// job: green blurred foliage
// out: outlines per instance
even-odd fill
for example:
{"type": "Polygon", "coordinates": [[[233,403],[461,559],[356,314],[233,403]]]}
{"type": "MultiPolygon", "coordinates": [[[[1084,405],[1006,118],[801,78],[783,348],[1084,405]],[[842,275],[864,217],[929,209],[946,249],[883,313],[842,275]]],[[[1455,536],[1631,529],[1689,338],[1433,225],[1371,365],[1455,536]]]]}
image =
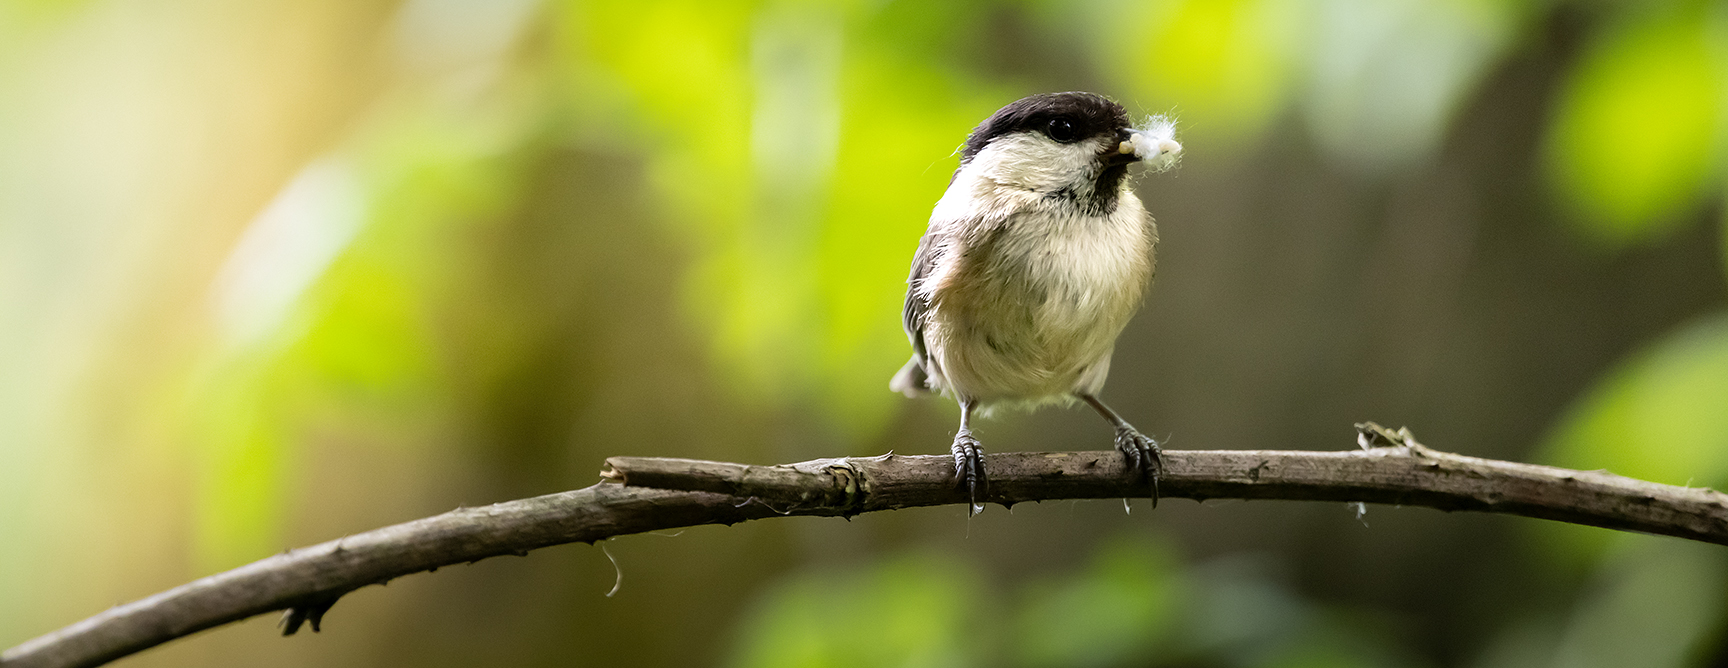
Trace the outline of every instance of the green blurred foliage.
{"type": "Polygon", "coordinates": [[[1184,121],[1183,129],[1211,144],[1249,143],[1277,118],[1299,73],[1297,55],[1304,46],[1300,4],[1282,0],[1232,0],[1215,2],[1195,1],[1161,3],[1109,2],[1106,10],[1098,12],[1092,24],[1107,26],[1104,39],[1091,40],[1096,62],[1144,103],[1173,105],[1174,115],[1184,121]]]}
{"type": "Polygon", "coordinates": [[[1230,666],[1246,668],[1390,668],[1418,665],[1384,640],[1385,631],[1368,616],[1303,600],[1270,572],[1264,560],[1237,557],[1191,566],[1175,555],[1169,541],[1120,534],[1100,544],[1083,567],[1012,586],[1009,604],[994,604],[973,564],[953,555],[903,555],[884,562],[798,572],[763,593],[749,619],[740,626],[733,666],[985,666],[1230,666]]]}
{"type": "MultiPolygon", "coordinates": [[[[1396,292],[1391,301],[1442,305],[1432,321],[1492,340],[1514,327],[1497,298],[1548,331],[1552,310],[1606,308],[1541,292],[1683,236],[1720,199],[1728,20],[1716,3],[1543,3],[1518,0],[780,1],[258,3],[215,11],[210,3],[0,0],[0,645],[48,630],[107,605],[307,542],[471,503],[586,484],[599,456],[624,452],[758,460],[881,451],[936,432],[926,414],[883,386],[909,352],[898,323],[906,264],[970,127],[1009,99],[1050,88],[1091,88],[1118,97],[1136,114],[1174,113],[1189,146],[1189,167],[1154,185],[1176,269],[1155,294],[1154,326],[1129,332],[1121,359],[1154,358],[1150,342],[1187,323],[1206,329],[1148,373],[1112,385],[1194,384],[1162,395],[1206,425],[1271,414],[1280,448],[1309,396],[1351,397],[1375,369],[1324,373],[1362,344],[1342,304],[1396,283],[1368,271],[1344,289],[1323,282],[1372,258],[1396,258],[1398,278],[1427,286],[1397,241],[1430,260],[1452,229],[1400,238],[1409,221],[1458,217],[1467,258],[1491,257],[1526,213],[1615,251],[1604,261],[1548,256],[1514,287],[1538,294],[1535,305],[1466,289],[1396,292]],[[1532,92],[1535,162],[1491,120],[1494,171],[1439,178],[1469,154],[1460,127],[1486,81],[1554,67],[1555,93],[1532,92]],[[1506,206],[1495,187],[1526,170],[1541,175],[1564,214],[1506,206]],[[1219,340],[1205,377],[1241,376],[1228,391],[1160,373],[1219,340]],[[1284,289],[1314,288],[1326,298],[1296,322],[1275,319],[1284,289]],[[1459,207],[1424,211],[1407,193],[1466,182],[1459,207]],[[1380,200],[1395,202],[1366,229],[1318,225],[1380,200]],[[278,205],[295,216],[286,237],[259,232],[278,205]],[[1276,283],[1246,298],[1228,278],[1252,273],[1276,283]],[[1514,211],[1478,220],[1470,206],[1514,211]],[[267,254],[240,252],[258,234],[267,254]]],[[[1183,556],[1177,540],[1122,537],[1087,518],[1077,532],[1115,537],[1064,546],[1083,566],[1033,565],[1022,580],[1000,582],[1001,555],[963,555],[876,537],[856,567],[797,570],[812,550],[774,533],[727,557],[685,556],[689,573],[787,571],[734,630],[724,601],[679,591],[644,602],[498,602],[484,585],[450,594],[439,610],[492,601],[504,628],[546,631],[522,656],[616,658],[633,645],[685,660],[735,631],[733,665],[1421,666],[1428,652],[1476,657],[1480,665],[1702,665],[1721,634],[1724,566],[1716,553],[1574,527],[1521,527],[1539,566],[1583,584],[1499,608],[1473,603],[1488,648],[1439,649],[1392,616],[1285,573],[1293,562],[1318,573],[1356,542],[1316,546],[1275,535],[1201,542],[1209,556],[1183,556]]],[[[1541,461],[1680,484],[1725,485],[1728,454],[1728,316],[1711,315],[1659,337],[1578,347],[1625,360],[1582,389],[1534,456],[1541,461]]],[[[429,599],[410,599],[353,616],[373,645],[292,646],[279,660],[384,656],[381,647],[416,648],[432,666],[463,633],[401,621],[429,599]]],[[[1402,359],[1445,353],[1482,394],[1528,371],[1456,336],[1387,349],[1402,359]]],[[[208,666],[259,652],[209,649],[208,666]]],[[[1365,572],[1361,591],[1401,594],[1365,572]]],[[[1411,326],[1385,339],[1421,339],[1411,326]]]]}
{"type": "Polygon", "coordinates": [[[1580,401],[1571,414],[1561,422],[1541,458],[1547,463],[1572,468],[1600,468],[1622,475],[1674,485],[1728,487],[1728,412],[1721,409],[1728,405],[1728,315],[1717,315],[1684,327],[1631,358],[1580,401]]]}
{"type": "Polygon", "coordinates": [[[1675,2],[1634,10],[1594,40],[1570,76],[1560,98],[1549,139],[1548,160],[1556,183],[1582,231],[1592,239],[1612,248],[1668,233],[1719,187],[1721,154],[1728,113],[1723,104],[1728,89],[1728,18],[1717,3],[1675,2]]]}
{"type": "MultiPolygon", "coordinates": [[[[1648,346],[1607,376],[1569,411],[1537,454],[1537,461],[1567,468],[1604,469],[1616,474],[1668,484],[1719,488],[1728,487],[1728,401],[1728,315],[1716,315],[1691,324],[1648,346]]],[[[1536,531],[1544,553],[1573,567],[1588,567],[1618,538],[1612,534],[1569,527],[1543,527],[1536,531]]]]}
{"type": "Polygon", "coordinates": [[[961,32],[964,11],[913,12],[903,4],[872,11],[846,3],[668,3],[569,5],[561,20],[580,51],[572,55],[580,81],[602,80],[618,99],[598,104],[607,109],[622,108],[639,126],[618,128],[658,148],[648,169],[682,238],[694,254],[685,285],[685,307],[743,400],[809,403],[846,432],[866,438],[880,430],[895,404],[893,395],[878,391],[881,360],[905,352],[893,318],[901,297],[878,287],[903,280],[904,263],[942,184],[930,174],[952,171],[957,138],[1002,97],[915,51],[931,37],[961,32]],[[758,100],[753,114],[740,90],[754,90],[758,100]]]}
{"type": "Polygon", "coordinates": [[[1508,626],[1474,664],[1475,668],[1513,668],[1645,666],[1656,668],[1709,665],[1709,653],[1718,650],[1720,626],[1728,619],[1728,609],[1721,594],[1728,586],[1725,571],[1728,561],[1717,547],[1636,536],[1619,536],[1614,551],[1588,581],[1579,600],[1571,610],[1550,612],[1545,618],[1508,626]]]}
{"type": "Polygon", "coordinates": [[[886,562],[858,568],[804,573],[767,591],[741,629],[745,637],[730,665],[742,668],[808,667],[828,668],[893,666],[932,667],[976,665],[981,635],[987,632],[976,625],[980,613],[988,608],[977,575],[953,560],[926,554],[905,554],[886,562]]]}
{"type": "Polygon", "coordinates": [[[1122,665],[1140,657],[1169,653],[1169,634],[1175,618],[1181,613],[1180,564],[1165,545],[1141,540],[1121,540],[1101,546],[1088,569],[1077,577],[1027,584],[1014,630],[1015,658],[1026,666],[1099,666],[1122,665]]]}
{"type": "Polygon", "coordinates": [[[1640,665],[1655,668],[1695,665],[1707,659],[1716,633],[1726,617],[1722,594],[1728,587],[1723,571],[1728,562],[1715,547],[1642,540],[1599,574],[1595,584],[1573,612],[1554,654],[1554,665],[1589,667],[1640,665]]]}
{"type": "Polygon", "coordinates": [[[1530,3],[1517,0],[1394,0],[1374,3],[1322,0],[1315,3],[1305,25],[1310,27],[1307,61],[1311,63],[1302,103],[1306,119],[1323,148],[1369,174],[1416,163],[1433,154],[1468,92],[1505,56],[1529,13],[1530,3]]]}
{"type": "MultiPolygon", "coordinates": [[[[440,357],[439,311],[450,306],[442,298],[458,288],[452,269],[467,261],[457,240],[498,217],[519,195],[518,163],[507,155],[531,139],[521,106],[472,109],[442,108],[410,93],[388,105],[351,140],[349,177],[365,192],[365,227],[284,317],[284,323],[260,340],[238,339],[212,349],[191,383],[184,405],[187,420],[197,423],[199,480],[193,559],[200,572],[231,568],[284,545],[286,487],[295,474],[294,452],[284,444],[306,440],[327,422],[384,434],[404,446],[425,445],[428,435],[449,424],[451,375],[463,372],[440,357]]],[[[490,330],[486,338],[507,342],[521,326],[509,312],[490,308],[476,323],[490,330]]],[[[511,361],[481,357],[463,365],[484,375],[511,361]]],[[[513,350],[507,343],[490,349],[495,355],[513,350]]]]}

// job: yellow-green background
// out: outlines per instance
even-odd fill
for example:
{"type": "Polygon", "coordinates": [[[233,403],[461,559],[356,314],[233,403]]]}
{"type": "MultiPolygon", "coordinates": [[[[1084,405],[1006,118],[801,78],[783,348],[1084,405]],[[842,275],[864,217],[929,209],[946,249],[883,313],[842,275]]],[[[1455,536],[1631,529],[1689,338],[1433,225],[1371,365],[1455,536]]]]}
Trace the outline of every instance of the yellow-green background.
{"type": "MultiPolygon", "coordinates": [[[[1698,485],[1728,485],[1728,308],[1722,205],[1728,126],[1728,10],[1709,2],[1426,0],[599,2],[547,0],[0,0],[0,646],[10,646],[108,607],[282,550],[464,506],[590,485],[606,455],[671,455],[769,463],[826,456],[945,452],[957,411],[941,400],[906,401],[885,387],[909,351],[898,325],[906,264],[969,128],[997,107],[1027,93],[1085,88],[1115,96],[1137,114],[1174,114],[1188,151],[1180,168],[1139,185],[1163,232],[1160,275],[1147,307],[1123,335],[1105,398],[1172,448],[1349,448],[1356,420],[1409,426],[1432,447],[1698,485]]],[[[403,579],[344,597],[320,634],[278,639],[270,617],[208,632],[121,662],[131,666],[1464,666],[1702,666],[1728,663],[1728,554],[1717,548],[1504,517],[1331,504],[1168,502],[1040,503],[968,518],[960,507],[698,529],[608,541],[624,581],[599,547],[567,546],[403,579]]],[[[987,420],[977,432],[991,450],[1104,449],[1111,433],[1083,409],[987,420]]]]}

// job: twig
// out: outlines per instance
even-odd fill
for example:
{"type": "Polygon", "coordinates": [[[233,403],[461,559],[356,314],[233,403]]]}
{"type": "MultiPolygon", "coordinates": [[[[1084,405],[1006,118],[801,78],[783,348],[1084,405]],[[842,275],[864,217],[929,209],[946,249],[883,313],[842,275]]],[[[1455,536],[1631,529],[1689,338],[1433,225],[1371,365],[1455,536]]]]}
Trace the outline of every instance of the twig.
{"type": "MultiPolygon", "coordinates": [[[[968,503],[965,493],[954,485],[952,460],[947,456],[890,456],[826,459],[779,467],[661,458],[617,457],[607,460],[606,482],[584,489],[451,512],[284,553],[115,608],[6,651],[0,658],[2,668],[95,666],[197,631],[283,609],[285,633],[292,634],[304,620],[315,624],[339,597],[355,589],[421,571],[549,546],[673,528],[784,516],[842,516],[900,508],[968,503]]],[[[1427,449],[1403,432],[1392,432],[1371,424],[1359,425],[1367,449],[1338,452],[1258,451],[1165,451],[1160,493],[1165,498],[1226,498],[1364,502],[1503,513],[1728,544],[1728,495],[1706,489],[1662,485],[1613,475],[1467,457],[1427,449]]],[[[989,501],[1005,505],[1028,501],[1149,496],[1152,488],[1124,467],[1120,453],[1106,452],[1000,453],[990,455],[989,501]]]]}

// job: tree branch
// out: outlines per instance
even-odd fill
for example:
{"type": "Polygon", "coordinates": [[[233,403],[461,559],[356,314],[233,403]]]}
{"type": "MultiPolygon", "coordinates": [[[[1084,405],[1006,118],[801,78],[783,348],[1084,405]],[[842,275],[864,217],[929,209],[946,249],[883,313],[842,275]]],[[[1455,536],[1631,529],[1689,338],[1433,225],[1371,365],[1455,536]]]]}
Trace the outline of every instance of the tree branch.
{"type": "MultiPolygon", "coordinates": [[[[955,485],[949,456],[889,456],[826,459],[781,466],[760,466],[678,459],[615,457],[608,460],[603,483],[583,489],[455,511],[291,551],[114,608],[6,651],[0,658],[2,668],[95,666],[194,632],[275,610],[284,610],[285,635],[310,621],[315,631],[323,614],[339,597],[358,588],[421,571],[560,544],[702,524],[725,524],[776,516],[847,516],[879,510],[966,503],[965,493],[955,485]]],[[[1363,424],[1361,444],[1383,446],[1338,452],[1258,451],[1166,451],[1159,491],[1163,498],[1233,498],[1363,502],[1502,513],[1728,544],[1728,496],[1708,489],[1668,486],[1613,475],[1467,457],[1425,449],[1402,431],[1396,433],[1363,424]]],[[[1118,452],[997,453],[989,456],[988,501],[1006,505],[1029,501],[1089,498],[1144,498],[1153,488],[1126,469],[1118,452]]]]}

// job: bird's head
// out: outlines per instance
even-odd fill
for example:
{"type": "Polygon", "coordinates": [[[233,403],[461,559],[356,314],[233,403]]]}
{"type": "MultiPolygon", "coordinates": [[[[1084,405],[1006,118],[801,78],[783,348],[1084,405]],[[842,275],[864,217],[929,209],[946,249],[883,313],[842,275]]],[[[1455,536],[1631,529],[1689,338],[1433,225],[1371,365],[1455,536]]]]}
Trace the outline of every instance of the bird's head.
{"type": "Polygon", "coordinates": [[[1029,95],[998,110],[974,129],[961,150],[961,166],[956,179],[969,173],[991,183],[1050,195],[1090,200],[1113,200],[1123,187],[1123,179],[1130,164],[1141,162],[1158,172],[1174,164],[1182,148],[1174,139],[1174,125],[1162,117],[1154,117],[1140,127],[1134,127],[1122,105],[1100,95],[1082,92],[1029,95]]]}

